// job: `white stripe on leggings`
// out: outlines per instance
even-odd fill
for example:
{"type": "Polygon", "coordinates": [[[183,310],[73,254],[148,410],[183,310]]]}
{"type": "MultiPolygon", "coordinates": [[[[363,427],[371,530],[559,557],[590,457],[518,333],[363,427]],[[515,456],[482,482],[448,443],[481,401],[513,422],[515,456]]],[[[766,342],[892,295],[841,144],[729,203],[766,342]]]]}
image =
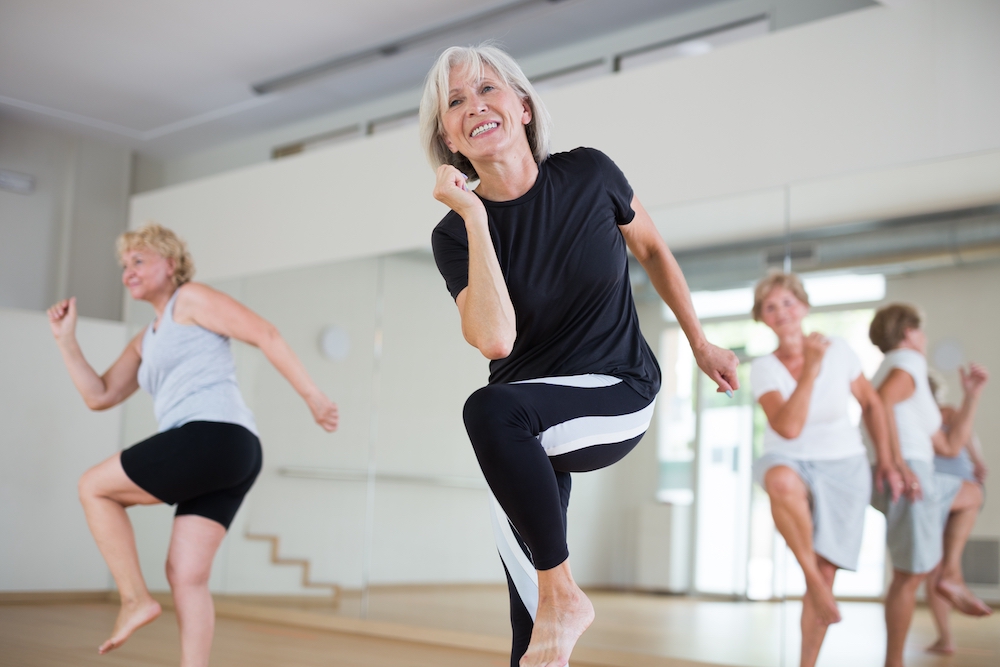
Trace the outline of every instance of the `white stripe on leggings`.
{"type": "Polygon", "coordinates": [[[492,509],[491,515],[497,549],[522,602],[533,620],[536,616],[538,601],[538,587],[537,572],[524,553],[515,536],[509,520],[499,503],[491,492],[490,496],[492,509]]]}
{"type": "Polygon", "coordinates": [[[626,441],[641,435],[648,430],[655,404],[655,399],[649,405],[639,411],[623,415],[607,416],[586,416],[573,419],[555,425],[541,432],[537,437],[547,455],[551,457],[591,446],[617,443],[626,441]]]}
{"type": "Polygon", "coordinates": [[[621,383],[622,379],[611,376],[596,374],[582,374],[584,375],[564,376],[557,376],[533,379],[511,382],[510,384],[540,383],[581,388],[595,388],[611,386],[621,383]]]}

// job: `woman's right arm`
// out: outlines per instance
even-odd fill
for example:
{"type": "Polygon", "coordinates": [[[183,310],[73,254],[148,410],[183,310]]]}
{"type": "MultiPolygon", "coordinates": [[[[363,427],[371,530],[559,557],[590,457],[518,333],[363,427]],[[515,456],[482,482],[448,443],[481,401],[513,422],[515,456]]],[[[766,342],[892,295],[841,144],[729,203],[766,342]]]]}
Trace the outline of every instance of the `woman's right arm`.
{"type": "Polygon", "coordinates": [[[904,486],[903,494],[910,501],[920,500],[922,496],[919,480],[906,463],[902,456],[894,410],[896,404],[908,399],[914,394],[916,387],[913,377],[907,372],[899,368],[894,368],[877,390],[885,408],[884,412],[889,434],[889,439],[893,461],[903,478],[904,486]]]}
{"type": "Polygon", "coordinates": [[[820,334],[814,332],[805,338],[803,345],[803,367],[794,390],[786,401],[778,391],[768,392],[759,397],[759,402],[772,429],[785,439],[793,439],[799,436],[807,421],[811,395],[822,365],[822,360],[830,342],[820,334]]]}
{"type": "Polygon", "coordinates": [[[465,188],[466,178],[456,169],[448,164],[438,168],[434,197],[451,208],[463,218],[467,229],[469,250],[468,285],[458,295],[455,302],[459,308],[464,338],[490,360],[505,358],[511,353],[516,336],[516,320],[513,307],[490,234],[486,210],[479,198],[465,188]]]}
{"type": "Polygon", "coordinates": [[[115,363],[102,375],[98,375],[85,359],[75,336],[77,314],[75,297],[57,303],[48,310],[50,326],[73,382],[90,410],[105,410],[120,404],[138,389],[138,370],[141,360],[141,332],[131,340],[115,363]]]}

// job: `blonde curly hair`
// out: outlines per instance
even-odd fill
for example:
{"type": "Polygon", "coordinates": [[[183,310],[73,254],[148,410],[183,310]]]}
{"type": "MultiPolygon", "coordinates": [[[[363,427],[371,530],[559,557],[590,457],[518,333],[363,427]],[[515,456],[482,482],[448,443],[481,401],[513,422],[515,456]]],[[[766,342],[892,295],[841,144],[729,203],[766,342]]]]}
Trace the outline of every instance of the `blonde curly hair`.
{"type": "Polygon", "coordinates": [[[763,305],[764,301],[773,290],[780,287],[788,290],[792,295],[806,306],[810,306],[809,298],[798,275],[793,273],[773,272],[757,283],[754,290],[754,302],[751,313],[753,321],[761,321],[763,305]]]}
{"type": "Polygon", "coordinates": [[[137,249],[147,249],[155,252],[166,259],[174,261],[174,272],[172,278],[176,288],[188,282],[193,278],[195,271],[193,260],[184,241],[171,230],[155,222],[150,222],[136,230],[124,232],[116,239],[116,253],[120,263],[125,253],[137,249]]]}

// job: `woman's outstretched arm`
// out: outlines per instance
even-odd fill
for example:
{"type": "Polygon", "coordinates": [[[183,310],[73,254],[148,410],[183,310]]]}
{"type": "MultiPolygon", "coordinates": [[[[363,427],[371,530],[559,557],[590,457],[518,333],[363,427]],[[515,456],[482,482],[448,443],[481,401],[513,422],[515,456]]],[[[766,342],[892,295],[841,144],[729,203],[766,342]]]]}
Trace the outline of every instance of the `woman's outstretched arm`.
{"type": "Polygon", "coordinates": [[[702,371],[718,384],[718,392],[725,392],[739,389],[739,383],[736,371],[738,363],[736,355],[730,350],[722,349],[708,342],[695,313],[687,284],[680,267],[650,217],[637,198],[633,198],[631,206],[636,215],[630,223],[619,227],[629,249],[647,272],[656,291],[675,315],[690,344],[696,360],[702,371]]]}
{"type": "Polygon", "coordinates": [[[174,320],[181,324],[195,324],[221,335],[228,336],[260,348],[270,362],[292,386],[308,405],[316,422],[327,431],[333,431],[337,428],[339,416],[337,406],[317,387],[300,361],[274,325],[231,297],[200,283],[188,283],[181,287],[174,308],[174,320]]]}
{"type": "Polygon", "coordinates": [[[105,410],[120,404],[138,389],[137,373],[141,360],[141,341],[144,330],[130,341],[120,356],[103,375],[98,375],[86,360],[75,336],[75,330],[78,318],[75,297],[58,302],[47,310],[50,327],[73,382],[90,410],[105,410]]]}

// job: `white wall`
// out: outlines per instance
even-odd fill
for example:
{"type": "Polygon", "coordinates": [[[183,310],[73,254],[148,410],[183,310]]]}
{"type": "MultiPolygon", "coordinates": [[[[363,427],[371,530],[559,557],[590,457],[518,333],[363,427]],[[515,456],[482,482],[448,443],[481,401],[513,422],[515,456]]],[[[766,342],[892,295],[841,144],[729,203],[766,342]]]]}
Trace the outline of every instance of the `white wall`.
{"type": "MultiPolygon", "coordinates": [[[[555,90],[545,97],[556,121],[555,144],[558,149],[591,144],[610,154],[623,168],[646,207],[653,211],[670,243],[676,234],[682,243],[691,219],[668,215],[674,207],[720,201],[739,211],[743,195],[768,200],[748,208],[747,217],[731,216],[709,239],[717,242],[772,233],[783,225],[783,186],[793,184],[792,219],[793,226],[862,219],[900,209],[916,192],[924,210],[1000,200],[1000,180],[986,176],[967,183],[953,174],[979,171],[973,163],[983,158],[995,174],[997,158],[986,154],[1000,150],[1000,127],[990,111],[1000,106],[1000,4],[983,0],[915,0],[900,8],[873,7],[732,45],[700,57],[669,61],[555,90]],[[821,206],[833,199],[839,204],[828,213],[821,206]]],[[[156,218],[187,237],[208,278],[228,277],[424,246],[443,208],[431,199],[432,172],[423,160],[414,126],[321,150],[133,197],[130,224],[156,218]]]]}
{"type": "Polygon", "coordinates": [[[33,176],[36,180],[36,189],[31,195],[0,191],[0,307],[42,310],[59,298],[76,294],[81,315],[106,319],[120,319],[122,290],[113,246],[114,238],[126,228],[131,158],[127,148],[0,116],[0,167],[33,176]]]}
{"type": "MultiPolygon", "coordinates": [[[[77,495],[77,479],[87,469],[117,452],[121,434],[121,408],[99,413],[89,412],[72,383],[52,338],[45,314],[0,308],[0,424],[4,424],[0,442],[0,591],[105,590],[112,581],[90,534],[77,495]]],[[[89,362],[102,371],[115,360],[125,345],[125,328],[123,324],[82,318],[76,333],[89,362]]]]}

